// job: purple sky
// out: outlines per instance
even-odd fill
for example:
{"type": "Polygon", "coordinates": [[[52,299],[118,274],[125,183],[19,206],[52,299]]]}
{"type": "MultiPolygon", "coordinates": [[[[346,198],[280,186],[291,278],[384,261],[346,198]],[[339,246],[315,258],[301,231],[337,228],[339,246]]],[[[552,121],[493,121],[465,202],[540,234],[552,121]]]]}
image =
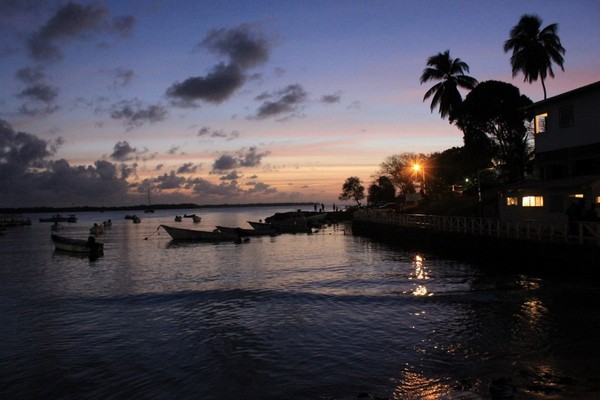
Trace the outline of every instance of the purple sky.
{"type": "Polygon", "coordinates": [[[427,57],[447,50],[470,65],[470,75],[481,81],[493,79],[512,83],[535,102],[543,98],[541,83],[524,84],[522,74],[514,78],[502,44],[522,14],[537,14],[547,24],[557,23],[565,54],[565,71],[555,68],[556,77],[547,81],[548,97],[600,80],[600,2],[594,1],[213,1],[117,1],[81,2],[0,0],[0,152],[0,178],[3,182],[0,206],[125,205],[144,203],[149,185],[155,202],[193,202],[201,204],[296,201],[336,202],[345,178],[358,175],[367,187],[385,157],[405,152],[430,153],[462,145],[462,133],[430,110],[422,95],[434,83],[418,84],[427,57]]]}

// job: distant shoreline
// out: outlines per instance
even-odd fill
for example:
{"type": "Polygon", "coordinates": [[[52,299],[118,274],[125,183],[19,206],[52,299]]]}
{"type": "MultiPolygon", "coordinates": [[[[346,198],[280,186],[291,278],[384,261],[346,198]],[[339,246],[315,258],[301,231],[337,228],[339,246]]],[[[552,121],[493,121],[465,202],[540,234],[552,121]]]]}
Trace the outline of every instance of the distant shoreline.
{"type": "MultiPolygon", "coordinates": [[[[89,206],[55,207],[33,207],[11,208],[0,208],[0,213],[8,214],[17,213],[54,213],[61,212],[66,213],[85,212],[121,211],[131,211],[135,210],[143,211],[147,209],[148,205],[135,205],[133,206],[105,207],[89,206]]],[[[200,205],[192,203],[170,204],[157,204],[150,207],[155,210],[190,209],[217,208],[252,207],[298,206],[311,206],[318,203],[314,202],[286,202],[282,203],[247,203],[229,204],[229,203],[210,205],[200,205]]]]}

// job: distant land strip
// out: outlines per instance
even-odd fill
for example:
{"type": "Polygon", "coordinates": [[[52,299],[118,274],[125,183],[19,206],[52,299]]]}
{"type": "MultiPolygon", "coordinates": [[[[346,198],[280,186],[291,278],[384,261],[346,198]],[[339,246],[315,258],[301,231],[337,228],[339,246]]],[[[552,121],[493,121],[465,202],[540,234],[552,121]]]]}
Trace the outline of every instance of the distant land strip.
{"type": "MultiPolygon", "coordinates": [[[[61,212],[65,213],[84,212],[92,212],[141,210],[142,211],[148,208],[148,205],[135,205],[131,206],[116,206],[112,207],[90,206],[54,207],[34,207],[12,208],[0,208],[0,213],[8,214],[13,213],[39,213],[50,212],[54,213],[61,212]]],[[[216,208],[254,207],[275,207],[304,206],[318,204],[317,202],[278,202],[274,203],[243,203],[231,204],[227,203],[221,204],[200,205],[192,203],[168,204],[158,204],[150,206],[154,210],[189,209],[216,208]]]]}

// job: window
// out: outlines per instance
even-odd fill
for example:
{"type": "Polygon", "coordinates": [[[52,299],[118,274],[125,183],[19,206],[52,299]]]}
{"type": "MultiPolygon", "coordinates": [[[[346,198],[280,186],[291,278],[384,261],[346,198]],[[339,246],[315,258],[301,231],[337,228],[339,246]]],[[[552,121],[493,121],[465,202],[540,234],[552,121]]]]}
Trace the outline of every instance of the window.
{"type": "Polygon", "coordinates": [[[541,133],[546,132],[546,125],[547,113],[543,113],[535,116],[535,133],[541,133]]]}
{"type": "Polygon", "coordinates": [[[509,206],[518,206],[518,197],[507,197],[506,200],[506,205],[509,206]]]}
{"type": "Polygon", "coordinates": [[[559,124],[560,128],[566,128],[574,126],[575,123],[574,118],[574,112],[572,104],[567,106],[561,107],[559,110],[559,124]]]}
{"type": "Polygon", "coordinates": [[[543,207],[543,196],[524,196],[522,199],[522,203],[523,207],[543,207]]]}

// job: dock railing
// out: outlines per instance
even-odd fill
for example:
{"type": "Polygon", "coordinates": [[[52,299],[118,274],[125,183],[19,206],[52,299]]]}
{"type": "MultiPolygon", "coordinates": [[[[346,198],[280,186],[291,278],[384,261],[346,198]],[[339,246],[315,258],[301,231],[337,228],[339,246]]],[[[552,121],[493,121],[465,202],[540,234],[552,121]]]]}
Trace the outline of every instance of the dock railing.
{"type": "Polygon", "coordinates": [[[568,223],[563,223],[552,221],[533,220],[507,221],[494,218],[467,217],[457,216],[444,216],[420,214],[404,214],[390,211],[365,209],[356,211],[354,215],[354,220],[383,224],[432,230],[443,232],[469,234],[503,238],[510,238],[522,240],[531,240],[543,242],[558,242],[600,246],[600,222],[595,222],[580,221],[568,223]]]}

